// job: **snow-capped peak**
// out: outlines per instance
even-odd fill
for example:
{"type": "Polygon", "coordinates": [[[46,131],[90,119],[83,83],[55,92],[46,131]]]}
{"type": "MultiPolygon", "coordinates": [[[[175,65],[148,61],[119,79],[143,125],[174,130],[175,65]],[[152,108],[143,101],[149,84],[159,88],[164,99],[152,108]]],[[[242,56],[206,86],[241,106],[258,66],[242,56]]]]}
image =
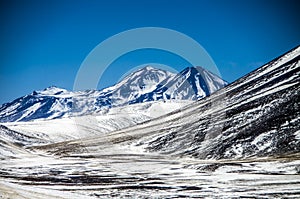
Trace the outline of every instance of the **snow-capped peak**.
{"type": "Polygon", "coordinates": [[[141,83],[145,81],[145,83],[152,81],[157,83],[160,82],[165,79],[175,75],[175,74],[165,70],[159,69],[153,67],[148,65],[148,66],[143,67],[128,75],[122,80],[117,84],[121,84],[128,83],[126,84],[133,83],[137,83],[136,80],[140,81],[138,83],[141,83]]]}
{"type": "Polygon", "coordinates": [[[148,65],[144,67],[138,70],[138,71],[142,70],[140,71],[149,71],[154,70],[155,71],[160,70],[162,69],[157,69],[157,68],[150,66],[152,65],[148,65]]]}
{"type": "Polygon", "coordinates": [[[44,118],[49,119],[67,116],[74,116],[98,113],[109,108],[149,101],[153,101],[173,99],[180,100],[194,100],[205,97],[223,86],[227,83],[218,77],[201,68],[190,67],[177,74],[164,70],[155,68],[149,65],[128,75],[115,85],[99,91],[95,90],[79,91],[75,92],[53,86],[47,88],[41,91],[35,91],[31,94],[17,99],[12,102],[0,106],[0,122],[17,121],[25,121],[44,118]]]}
{"type": "Polygon", "coordinates": [[[41,91],[33,91],[33,95],[46,95],[44,96],[49,95],[47,96],[54,95],[59,95],[65,93],[66,93],[70,92],[65,89],[54,86],[49,86],[51,87],[48,87],[41,91]]]}

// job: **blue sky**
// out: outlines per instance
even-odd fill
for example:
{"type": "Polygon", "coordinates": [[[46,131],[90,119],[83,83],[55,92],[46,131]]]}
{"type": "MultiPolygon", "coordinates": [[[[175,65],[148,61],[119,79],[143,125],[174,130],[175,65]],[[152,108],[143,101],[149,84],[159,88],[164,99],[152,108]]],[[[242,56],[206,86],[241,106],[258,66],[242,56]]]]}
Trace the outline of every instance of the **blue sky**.
{"type": "MultiPolygon", "coordinates": [[[[138,0],[109,0],[90,1],[70,0],[44,0],[8,1],[1,1],[0,10],[0,23],[1,27],[0,42],[0,87],[1,91],[0,104],[7,102],[26,94],[54,85],[72,90],[76,74],[82,62],[92,49],[107,38],[125,30],[142,27],[162,27],[172,29],[183,33],[191,37],[204,47],[216,64],[223,78],[230,82],[235,80],[294,47],[300,44],[299,11],[299,5],[296,1],[288,0],[284,1],[268,0],[263,1],[249,0],[242,1],[232,0],[228,1],[180,0],[138,0]]],[[[144,63],[159,62],[163,64],[173,64],[173,68],[179,71],[189,65],[179,57],[157,50],[139,50],[120,57],[105,73],[99,84],[99,88],[105,87],[116,82],[119,78],[131,68],[144,63]]]]}

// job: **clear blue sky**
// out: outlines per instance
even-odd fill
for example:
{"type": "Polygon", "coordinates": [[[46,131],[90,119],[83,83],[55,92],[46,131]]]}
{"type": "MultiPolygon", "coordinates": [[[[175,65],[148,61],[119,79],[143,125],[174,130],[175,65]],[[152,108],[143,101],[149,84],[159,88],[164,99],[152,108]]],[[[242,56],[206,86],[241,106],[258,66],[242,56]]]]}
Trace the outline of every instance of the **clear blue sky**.
{"type": "MultiPolygon", "coordinates": [[[[220,71],[223,79],[231,82],[296,46],[300,44],[300,31],[299,2],[287,0],[278,1],[274,0],[248,0],[243,1],[233,0],[206,1],[202,0],[138,0],[100,0],[96,1],[62,0],[28,0],[10,1],[1,1],[0,10],[0,25],[1,29],[0,38],[0,87],[1,91],[0,104],[10,101],[18,97],[49,86],[54,85],[68,89],[72,89],[76,74],[83,60],[92,49],[102,41],[115,34],[129,29],[141,27],[163,27],[179,31],[193,38],[203,46],[214,60],[220,71]]],[[[186,67],[185,62],[165,52],[141,50],[121,57],[108,71],[99,88],[115,83],[129,68],[145,62],[159,62],[174,63],[174,68],[180,70],[186,67]]]]}

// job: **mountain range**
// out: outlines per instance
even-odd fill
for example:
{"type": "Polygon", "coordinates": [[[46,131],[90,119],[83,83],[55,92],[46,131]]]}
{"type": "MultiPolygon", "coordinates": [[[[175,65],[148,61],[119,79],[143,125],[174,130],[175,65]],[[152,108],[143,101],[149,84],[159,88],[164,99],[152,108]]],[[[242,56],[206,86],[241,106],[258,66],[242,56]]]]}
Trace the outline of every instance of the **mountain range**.
{"type": "MultiPolygon", "coordinates": [[[[135,143],[135,147],[139,147],[149,152],[157,152],[163,154],[187,157],[193,157],[199,159],[236,159],[263,156],[277,156],[300,153],[300,94],[299,90],[300,84],[300,47],[296,48],[266,64],[236,81],[206,97],[168,114],[133,127],[122,129],[113,133],[114,140],[118,143],[135,143]]],[[[77,146],[76,148],[85,148],[91,153],[96,150],[94,146],[102,146],[104,137],[100,137],[88,138],[79,142],[73,142],[69,146],[67,142],[60,145],[56,145],[54,151],[72,151],[77,152],[73,144],[77,146]]]]}
{"type": "Polygon", "coordinates": [[[95,114],[107,111],[109,108],[150,101],[167,100],[196,100],[208,96],[217,90],[225,86],[228,83],[219,77],[201,67],[189,67],[177,74],[167,71],[147,66],[136,71],[130,74],[113,86],[100,90],[70,91],[53,86],[47,88],[42,91],[34,91],[30,94],[19,98],[13,101],[0,106],[0,122],[27,121],[38,119],[52,119],[64,117],[85,115],[90,114],[95,114]]]}
{"type": "Polygon", "coordinates": [[[10,104],[0,113],[8,115],[18,115],[18,108],[23,107],[26,111],[15,119],[20,121],[0,123],[0,197],[9,198],[21,197],[32,198],[188,198],[299,198],[300,170],[300,45],[290,51],[226,86],[212,93],[205,93],[212,88],[218,89],[210,84],[199,86],[202,80],[208,83],[208,77],[200,73],[193,72],[195,68],[188,68],[177,75],[148,67],[131,74],[115,85],[101,91],[90,91],[72,92],[54,87],[35,92],[10,104]],[[27,121],[38,113],[49,119],[27,121]],[[187,93],[194,93],[186,100],[166,100],[169,99],[185,99],[187,93]],[[187,87],[180,79],[186,80],[191,87],[187,87]],[[57,111],[47,112],[47,102],[50,108],[57,111]],[[96,106],[99,96],[104,100],[96,106]],[[72,111],[75,101],[78,109],[72,111]],[[64,117],[70,114],[77,117],[64,117]],[[98,114],[106,110],[105,114],[98,114]],[[145,103],[135,103],[141,101],[145,103]]]}

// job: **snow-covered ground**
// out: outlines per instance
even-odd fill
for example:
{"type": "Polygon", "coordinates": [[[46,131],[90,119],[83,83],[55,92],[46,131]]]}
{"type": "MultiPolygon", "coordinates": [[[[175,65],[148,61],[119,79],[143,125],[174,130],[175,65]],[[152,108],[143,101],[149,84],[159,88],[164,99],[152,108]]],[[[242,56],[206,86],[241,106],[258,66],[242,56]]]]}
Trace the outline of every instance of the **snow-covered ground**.
{"type": "Polygon", "coordinates": [[[178,109],[192,102],[187,100],[175,101],[170,100],[163,102],[164,101],[147,102],[140,104],[134,104],[126,106],[112,108],[107,112],[99,114],[65,118],[53,119],[42,119],[26,122],[15,122],[5,123],[1,124],[11,129],[23,133],[27,135],[42,139],[48,142],[58,142],[94,136],[100,136],[106,133],[126,128],[163,115],[178,109]]]}
{"type": "Polygon", "coordinates": [[[8,159],[1,163],[0,198],[80,198],[188,198],[192,197],[199,198],[284,198],[298,198],[300,182],[299,167],[300,163],[299,156],[288,156],[276,159],[266,158],[250,159],[238,161],[226,160],[197,160],[189,158],[176,158],[165,155],[141,152],[116,144],[92,154],[88,153],[65,157],[60,157],[42,154],[33,154],[27,155],[22,158],[8,159]]]}

